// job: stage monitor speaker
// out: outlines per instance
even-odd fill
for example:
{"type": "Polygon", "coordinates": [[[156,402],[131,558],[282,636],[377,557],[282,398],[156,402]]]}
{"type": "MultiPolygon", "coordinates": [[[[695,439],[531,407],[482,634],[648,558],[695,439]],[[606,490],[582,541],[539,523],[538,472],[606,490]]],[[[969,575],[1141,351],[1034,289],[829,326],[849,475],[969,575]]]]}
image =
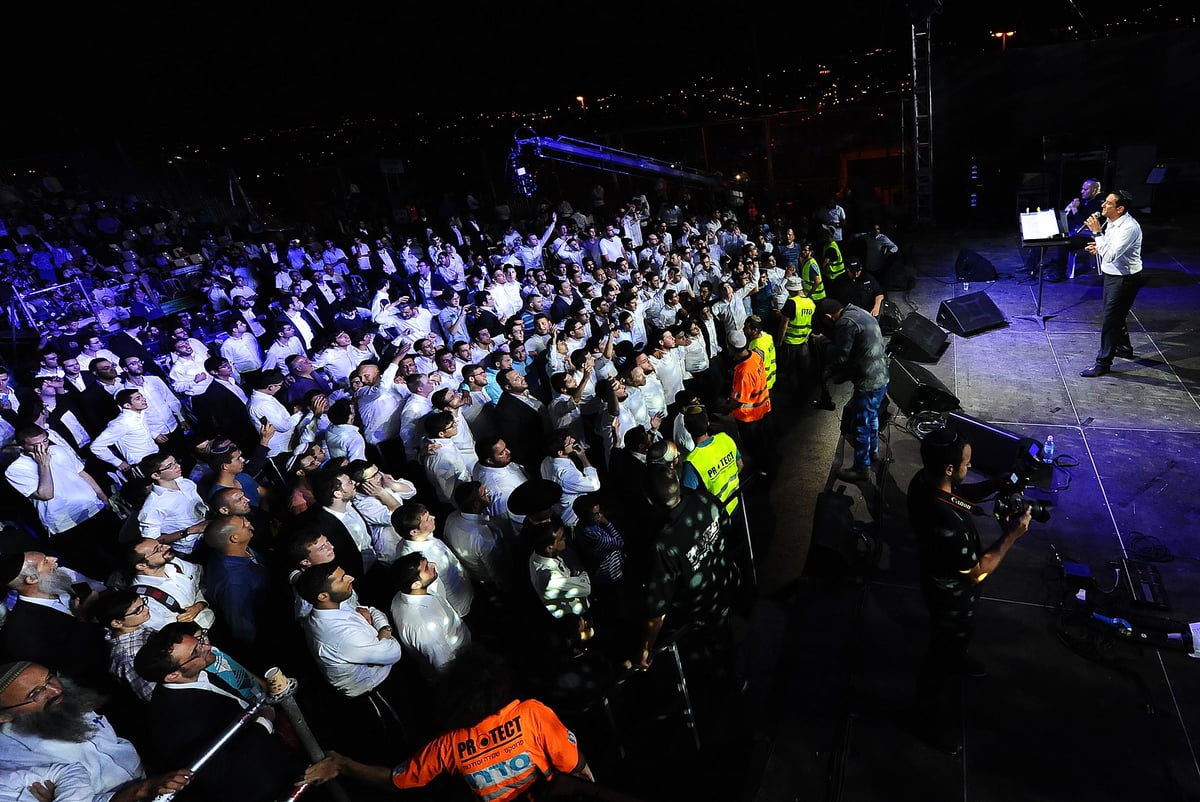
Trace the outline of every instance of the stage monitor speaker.
{"type": "Polygon", "coordinates": [[[959,400],[928,370],[912,362],[894,357],[890,360],[888,395],[909,417],[923,411],[946,412],[960,408],[959,400]]]}
{"type": "Polygon", "coordinates": [[[978,253],[968,249],[961,249],[955,264],[956,280],[960,282],[967,281],[975,281],[980,282],[996,280],[998,276],[997,271],[993,263],[978,253]]]}
{"type": "Polygon", "coordinates": [[[1001,311],[987,293],[983,291],[945,300],[940,305],[936,319],[938,324],[952,333],[965,337],[991,329],[1006,326],[1008,322],[1001,311]]]}
{"type": "MultiPolygon", "coordinates": [[[[973,469],[989,477],[1010,473],[1017,463],[1018,457],[1025,453],[1029,443],[1034,442],[992,424],[957,411],[949,411],[946,417],[946,426],[953,429],[966,439],[972,446],[971,460],[973,469]]],[[[1029,482],[1044,489],[1052,488],[1053,472],[1052,465],[1035,461],[1037,468],[1029,482]]],[[[1033,456],[1041,458],[1040,443],[1037,443],[1037,453],[1033,456]]]]}
{"type": "Polygon", "coordinates": [[[939,360],[949,342],[949,335],[930,320],[916,312],[911,312],[892,335],[888,349],[895,354],[911,360],[935,363],[939,360]]]}

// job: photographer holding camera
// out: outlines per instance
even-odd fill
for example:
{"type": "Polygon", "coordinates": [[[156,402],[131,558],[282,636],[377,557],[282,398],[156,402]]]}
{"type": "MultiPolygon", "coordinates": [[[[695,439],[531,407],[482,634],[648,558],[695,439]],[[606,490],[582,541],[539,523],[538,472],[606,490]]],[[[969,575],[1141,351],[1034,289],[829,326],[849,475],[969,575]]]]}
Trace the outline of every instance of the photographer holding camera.
{"type": "Polygon", "coordinates": [[[984,550],[973,518],[989,514],[977,503],[1006,487],[1007,478],[1001,477],[964,485],[971,464],[972,446],[951,428],[942,428],[927,435],[921,443],[922,470],[913,477],[907,492],[909,518],[919,546],[921,591],[930,616],[930,640],[917,681],[917,723],[921,735],[936,747],[953,754],[961,749],[961,733],[950,728],[944,698],[948,678],[956,676],[981,677],[987,675],[981,663],[967,654],[983,580],[996,570],[1016,541],[1027,531],[1033,513],[1030,504],[1016,505],[1005,515],[997,516],[1004,534],[990,547],[984,550]]]}

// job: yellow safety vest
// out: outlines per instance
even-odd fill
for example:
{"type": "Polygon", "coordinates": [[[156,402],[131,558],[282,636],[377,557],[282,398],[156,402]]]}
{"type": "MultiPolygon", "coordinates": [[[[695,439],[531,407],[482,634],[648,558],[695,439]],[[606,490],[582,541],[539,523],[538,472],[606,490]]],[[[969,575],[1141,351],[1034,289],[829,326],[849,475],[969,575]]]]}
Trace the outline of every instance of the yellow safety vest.
{"type": "Polygon", "coordinates": [[[794,303],[794,312],[792,318],[788,320],[784,336],[784,343],[788,345],[801,345],[808,341],[811,334],[812,320],[815,314],[815,304],[812,299],[799,295],[794,295],[788,299],[794,303]]]}
{"type": "Polygon", "coordinates": [[[826,268],[826,279],[832,281],[844,274],[846,269],[843,257],[841,253],[840,248],[836,241],[831,241],[823,246],[825,250],[832,248],[834,252],[835,256],[826,268]]]}
{"type": "Polygon", "coordinates": [[[697,472],[705,488],[725,505],[726,511],[731,513],[737,508],[739,501],[737,494],[740,486],[737,462],[737,449],[733,440],[725,433],[719,432],[702,445],[698,445],[686,456],[686,461],[692,465],[697,472]]]}
{"type": "Polygon", "coordinates": [[[764,369],[766,373],[768,390],[773,388],[776,380],[776,351],[773,338],[764,331],[753,341],[749,345],[750,350],[759,354],[763,361],[764,369]]]}
{"type": "Polygon", "coordinates": [[[815,303],[825,298],[826,293],[823,281],[818,281],[821,277],[820,267],[816,259],[810,259],[800,268],[800,274],[805,294],[815,303]]]}

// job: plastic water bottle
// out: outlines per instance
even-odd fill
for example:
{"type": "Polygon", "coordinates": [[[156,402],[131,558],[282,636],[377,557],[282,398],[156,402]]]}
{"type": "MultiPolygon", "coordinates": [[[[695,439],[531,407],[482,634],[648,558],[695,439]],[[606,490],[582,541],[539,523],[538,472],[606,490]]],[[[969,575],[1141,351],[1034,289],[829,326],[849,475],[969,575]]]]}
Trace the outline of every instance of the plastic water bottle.
{"type": "Polygon", "coordinates": [[[1043,461],[1046,463],[1053,463],[1055,456],[1055,444],[1053,435],[1048,435],[1043,446],[1043,461]]]}

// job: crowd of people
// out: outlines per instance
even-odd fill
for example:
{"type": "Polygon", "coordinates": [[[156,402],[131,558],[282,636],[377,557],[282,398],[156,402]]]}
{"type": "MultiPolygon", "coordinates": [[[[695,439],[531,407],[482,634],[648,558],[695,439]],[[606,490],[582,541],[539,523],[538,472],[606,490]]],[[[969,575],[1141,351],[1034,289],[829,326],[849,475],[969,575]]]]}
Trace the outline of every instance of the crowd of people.
{"type": "MultiPolygon", "coordinates": [[[[0,367],[0,428],[10,525],[0,546],[0,579],[9,591],[0,639],[0,766],[34,799],[63,799],[67,788],[135,800],[187,785],[207,798],[272,799],[302,777],[320,783],[338,774],[378,785],[425,784],[441,771],[463,773],[479,798],[512,799],[535,780],[532,772],[486,768],[460,738],[457,759],[438,741],[396,771],[376,767],[444,732],[431,726],[433,704],[450,676],[461,692],[467,665],[480,677],[481,653],[546,664],[596,658],[632,670],[649,668],[660,645],[681,627],[718,627],[751,598],[748,519],[737,510],[747,477],[769,485],[779,464],[774,408],[831,410],[830,380],[853,380],[858,445],[846,481],[869,481],[886,378],[878,319],[884,295],[876,276],[898,248],[880,229],[852,236],[836,200],[800,222],[662,203],[653,215],[644,195],[609,211],[541,206],[527,222],[452,215],[434,225],[422,216],[397,226],[362,223],[330,235],[242,236],[133,200],[110,204],[45,193],[7,216],[0,231],[0,264],[13,290],[9,321],[39,331],[35,351],[0,367]],[[179,768],[265,694],[262,676],[275,666],[292,667],[337,704],[321,736],[348,753],[305,769],[293,722],[268,705],[221,758],[199,772],[179,768]],[[134,750],[100,745],[99,731],[134,750]]],[[[455,725],[468,728],[495,717],[506,737],[542,738],[539,768],[592,778],[572,735],[545,706],[496,696],[455,725]]]]}

